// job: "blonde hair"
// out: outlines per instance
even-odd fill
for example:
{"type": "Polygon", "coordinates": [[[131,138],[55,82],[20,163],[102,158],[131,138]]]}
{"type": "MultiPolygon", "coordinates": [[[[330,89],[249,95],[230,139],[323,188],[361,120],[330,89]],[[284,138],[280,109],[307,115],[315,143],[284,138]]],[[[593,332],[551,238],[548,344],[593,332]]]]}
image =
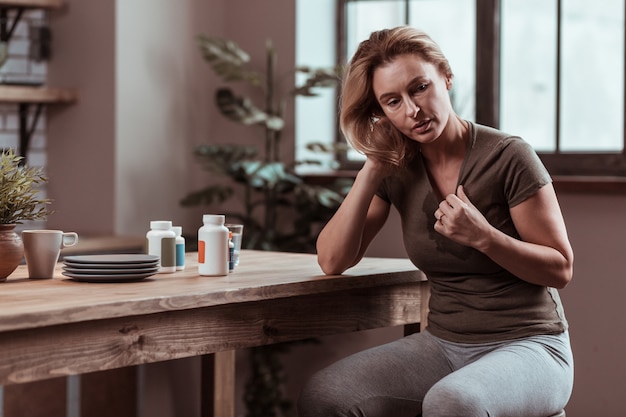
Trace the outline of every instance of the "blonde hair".
{"type": "Polygon", "coordinates": [[[414,54],[434,65],[446,77],[452,77],[452,71],[446,58],[437,44],[425,32],[406,26],[373,32],[369,38],[360,44],[349,64],[342,85],[340,124],[341,130],[353,148],[369,157],[373,157],[383,162],[401,166],[416,155],[419,146],[416,142],[409,140],[391,124],[384,114],[373,92],[373,73],[379,66],[387,64],[399,55],[414,54]]]}

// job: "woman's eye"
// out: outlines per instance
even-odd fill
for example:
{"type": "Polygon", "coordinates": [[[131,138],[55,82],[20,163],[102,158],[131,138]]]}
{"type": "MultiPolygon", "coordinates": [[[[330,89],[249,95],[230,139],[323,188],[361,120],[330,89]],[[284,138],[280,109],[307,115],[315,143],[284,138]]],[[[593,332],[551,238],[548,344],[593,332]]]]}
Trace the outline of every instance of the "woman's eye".
{"type": "Polygon", "coordinates": [[[415,93],[420,93],[424,91],[428,88],[428,84],[427,84],[423,83],[425,84],[420,84],[415,87],[414,92],[415,93]]]}
{"type": "Polygon", "coordinates": [[[387,103],[387,106],[392,107],[397,106],[400,102],[400,100],[394,99],[393,100],[389,100],[387,103]]]}

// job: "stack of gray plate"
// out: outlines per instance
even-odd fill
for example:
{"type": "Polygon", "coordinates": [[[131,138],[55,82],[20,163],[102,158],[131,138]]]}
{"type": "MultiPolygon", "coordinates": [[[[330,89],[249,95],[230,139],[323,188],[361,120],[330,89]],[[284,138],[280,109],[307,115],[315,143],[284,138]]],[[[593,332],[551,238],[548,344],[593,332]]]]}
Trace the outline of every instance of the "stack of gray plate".
{"type": "Polygon", "coordinates": [[[108,255],[96,255],[66,256],[63,261],[64,265],[62,274],[74,280],[89,282],[116,282],[139,281],[156,274],[159,268],[159,257],[153,255],[135,254],[110,254],[108,255]]]}

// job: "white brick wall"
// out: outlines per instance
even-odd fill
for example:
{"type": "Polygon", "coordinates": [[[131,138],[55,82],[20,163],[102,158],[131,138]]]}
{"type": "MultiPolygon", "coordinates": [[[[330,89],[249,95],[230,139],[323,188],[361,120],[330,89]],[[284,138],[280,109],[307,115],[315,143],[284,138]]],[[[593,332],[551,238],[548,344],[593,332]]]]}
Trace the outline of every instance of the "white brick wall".
{"type": "MultiPolygon", "coordinates": [[[[12,35],[8,49],[9,57],[5,63],[0,69],[0,82],[20,82],[44,84],[46,79],[46,63],[33,61],[29,56],[30,40],[30,29],[46,24],[46,13],[41,10],[32,10],[24,12],[12,35]]],[[[0,104],[0,149],[17,148],[19,141],[19,113],[17,104],[0,104]]],[[[27,151],[28,165],[46,168],[46,136],[45,132],[46,120],[46,110],[44,106],[39,117],[27,151]]],[[[19,226],[19,230],[39,228],[45,227],[45,221],[29,222],[19,226]]],[[[31,105],[27,127],[32,126],[35,107],[31,105]]],[[[13,23],[15,14],[12,10],[9,14],[9,26],[13,23]]],[[[45,186],[41,191],[41,198],[45,197],[46,191],[45,186]]]]}

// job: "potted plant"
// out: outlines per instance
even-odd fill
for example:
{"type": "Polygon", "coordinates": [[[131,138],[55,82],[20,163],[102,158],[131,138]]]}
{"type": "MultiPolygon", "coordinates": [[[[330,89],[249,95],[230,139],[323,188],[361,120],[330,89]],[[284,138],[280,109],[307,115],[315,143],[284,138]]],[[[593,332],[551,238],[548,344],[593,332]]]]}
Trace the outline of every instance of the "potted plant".
{"type": "Polygon", "coordinates": [[[19,236],[15,231],[15,227],[25,221],[44,219],[49,213],[46,206],[51,200],[44,198],[39,198],[39,191],[36,187],[48,181],[41,168],[26,167],[23,163],[23,157],[17,155],[10,149],[2,152],[0,159],[0,281],[4,281],[16,268],[22,260],[23,254],[23,245],[19,236]]]}
{"type": "MultiPolygon", "coordinates": [[[[266,43],[265,73],[248,69],[249,55],[233,41],[202,35],[197,40],[204,58],[216,74],[226,83],[243,82],[259,90],[263,105],[257,106],[252,98],[237,95],[230,87],[221,87],[216,90],[215,99],[221,114],[234,122],[256,129],[260,139],[259,147],[233,144],[209,144],[198,146],[193,153],[204,169],[219,177],[229,177],[232,181],[228,183],[218,180],[204,188],[189,194],[180,202],[184,206],[205,205],[209,206],[222,203],[237,195],[234,190],[239,186],[242,200],[241,209],[226,213],[228,217],[236,219],[245,225],[242,247],[252,249],[310,252],[314,250],[315,233],[314,226],[326,222],[342,201],[352,184],[352,180],[338,180],[325,186],[307,184],[295,169],[301,163],[314,164],[319,161],[282,161],[280,149],[284,127],[283,114],[289,99],[298,96],[316,96],[316,88],[331,88],[337,86],[339,79],[339,70],[335,68],[296,67],[293,71],[307,75],[305,81],[299,86],[283,86],[277,81],[291,78],[276,75],[276,53],[271,41],[266,43]]],[[[344,152],[346,147],[311,143],[308,148],[319,152],[344,152]]]]}

